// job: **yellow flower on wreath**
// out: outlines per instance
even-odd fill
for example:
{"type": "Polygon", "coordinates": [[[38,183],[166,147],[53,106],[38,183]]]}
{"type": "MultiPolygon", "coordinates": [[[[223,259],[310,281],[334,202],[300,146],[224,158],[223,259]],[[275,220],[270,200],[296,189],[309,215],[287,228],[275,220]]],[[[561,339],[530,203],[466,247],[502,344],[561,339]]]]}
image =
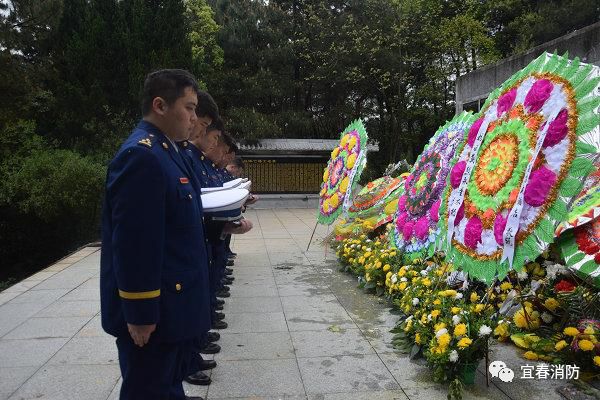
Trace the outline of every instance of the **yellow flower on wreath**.
{"type": "Polygon", "coordinates": [[[434,328],[434,332],[436,332],[442,329],[446,328],[446,324],[442,322],[435,324],[434,328]]]}
{"type": "Polygon", "coordinates": [[[421,344],[421,338],[419,333],[418,332],[415,336],[415,343],[417,344],[421,344]]]}
{"type": "Polygon", "coordinates": [[[472,343],[472,341],[470,338],[466,337],[463,338],[458,341],[457,346],[462,349],[469,347],[472,343]]]}
{"type": "Polygon", "coordinates": [[[545,300],[544,305],[548,310],[553,311],[554,311],[559,307],[560,303],[554,298],[549,298],[545,300]]]}
{"type": "Polygon", "coordinates": [[[588,325],[585,329],[583,333],[587,335],[594,335],[595,333],[595,331],[593,327],[594,326],[588,325]]]}
{"type": "Polygon", "coordinates": [[[454,329],[454,336],[457,337],[465,335],[467,332],[467,326],[463,323],[459,323],[461,324],[456,325],[454,329]]]}
{"type": "Polygon", "coordinates": [[[561,340],[555,344],[555,349],[556,351],[560,351],[564,349],[564,348],[568,346],[568,344],[565,340],[561,340]]]}
{"type": "Polygon", "coordinates": [[[432,318],[436,318],[440,315],[441,311],[440,310],[434,309],[431,313],[432,318]]]}
{"type": "Polygon", "coordinates": [[[498,336],[499,340],[502,341],[509,337],[510,335],[508,325],[509,324],[503,323],[497,326],[494,330],[494,335],[498,336]]]}
{"type": "Polygon", "coordinates": [[[594,363],[597,367],[600,367],[600,356],[595,356],[593,359],[594,363]]]}
{"type": "Polygon", "coordinates": [[[538,329],[541,323],[540,319],[540,315],[538,311],[534,311],[531,306],[526,303],[525,306],[525,310],[521,307],[515,314],[513,318],[515,324],[518,328],[529,329],[538,329]],[[528,314],[525,317],[525,311],[528,314]]]}
{"type": "Polygon", "coordinates": [[[482,312],[485,308],[486,306],[483,304],[477,304],[474,309],[474,312],[478,313],[482,312]]]}
{"type": "Polygon", "coordinates": [[[385,264],[383,267],[383,271],[386,272],[390,271],[391,267],[389,264],[385,264]]]}
{"type": "Polygon", "coordinates": [[[500,289],[505,292],[511,290],[513,287],[511,283],[509,282],[504,282],[500,285],[500,289]]]}
{"type": "Polygon", "coordinates": [[[461,308],[459,307],[452,307],[451,310],[452,314],[456,315],[457,314],[461,312],[461,308]]]}
{"type": "Polygon", "coordinates": [[[577,328],[573,327],[568,327],[564,329],[563,333],[568,336],[575,336],[579,335],[579,331],[577,328]]]}
{"type": "Polygon", "coordinates": [[[539,355],[532,351],[528,351],[523,354],[523,356],[528,360],[537,360],[539,359],[539,355]]]}
{"type": "Polygon", "coordinates": [[[475,292],[472,292],[470,296],[470,301],[474,303],[478,301],[480,299],[479,295],[475,292]]]}
{"type": "Polygon", "coordinates": [[[437,340],[439,347],[445,348],[449,345],[451,338],[450,334],[446,333],[444,333],[437,338],[437,340]]]}
{"type": "Polygon", "coordinates": [[[591,351],[593,350],[595,346],[594,345],[590,340],[584,339],[578,341],[578,345],[580,349],[587,352],[587,351],[591,351]]]}

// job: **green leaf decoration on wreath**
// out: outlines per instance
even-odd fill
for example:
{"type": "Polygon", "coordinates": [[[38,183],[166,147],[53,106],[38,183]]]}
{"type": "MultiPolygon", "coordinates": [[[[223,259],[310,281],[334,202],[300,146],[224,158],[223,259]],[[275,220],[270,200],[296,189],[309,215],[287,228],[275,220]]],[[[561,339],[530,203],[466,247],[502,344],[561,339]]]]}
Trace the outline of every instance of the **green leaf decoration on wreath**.
{"type": "MultiPolygon", "coordinates": [[[[446,250],[447,257],[471,276],[491,283],[495,278],[503,279],[511,268],[520,271],[528,260],[533,260],[557,239],[557,228],[568,220],[574,199],[589,187],[584,184],[586,178],[597,173],[596,160],[600,143],[600,117],[598,113],[600,90],[600,69],[563,56],[544,53],[491,93],[469,130],[464,135],[453,160],[440,210],[441,247],[446,250]]],[[[586,196],[595,197],[588,189],[586,196]]]]}
{"type": "Polygon", "coordinates": [[[320,195],[319,207],[317,217],[319,223],[328,225],[332,224],[341,213],[348,210],[352,197],[352,191],[358,181],[366,163],[368,135],[361,120],[356,120],[346,127],[340,135],[340,144],[331,152],[331,157],[324,172],[320,195]]]}

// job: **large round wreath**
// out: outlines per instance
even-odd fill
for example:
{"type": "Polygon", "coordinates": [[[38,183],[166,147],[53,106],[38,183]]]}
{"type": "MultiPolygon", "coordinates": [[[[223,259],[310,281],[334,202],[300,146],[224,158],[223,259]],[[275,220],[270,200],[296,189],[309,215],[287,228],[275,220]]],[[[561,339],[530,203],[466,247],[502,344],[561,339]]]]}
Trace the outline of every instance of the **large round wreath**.
{"type": "Polygon", "coordinates": [[[567,266],[579,274],[583,279],[587,279],[593,284],[600,288],[600,217],[595,219],[583,225],[578,226],[571,230],[564,233],[560,239],[562,253],[565,259],[567,266]]]}
{"type": "Polygon", "coordinates": [[[320,197],[319,210],[317,218],[319,223],[326,224],[331,224],[339,215],[344,209],[348,209],[350,202],[352,189],[358,180],[366,162],[367,144],[368,136],[361,121],[358,120],[353,122],[341,133],[339,145],[332,151],[330,159],[323,175],[323,182],[321,186],[320,197]]]}
{"type": "Polygon", "coordinates": [[[456,148],[464,136],[464,132],[470,128],[473,120],[472,113],[462,113],[441,127],[434,135],[417,160],[405,182],[405,194],[399,198],[394,226],[391,232],[392,237],[390,241],[395,247],[403,250],[405,255],[410,259],[429,255],[433,252],[438,230],[440,199],[441,194],[446,184],[450,161],[454,157],[456,148]]]}
{"type": "Polygon", "coordinates": [[[587,154],[596,150],[581,137],[588,134],[598,135],[599,118],[594,112],[600,101],[594,93],[600,79],[592,77],[592,67],[580,65],[578,60],[571,62],[566,58],[544,54],[523,70],[517,73],[490,95],[478,117],[465,136],[450,173],[450,184],[443,197],[443,214],[442,229],[447,229],[446,242],[449,257],[470,274],[491,283],[496,276],[504,277],[512,264],[515,269],[521,269],[526,259],[533,260],[553,241],[556,226],[566,218],[568,202],[579,193],[582,179],[594,169],[587,154]]]}
{"type": "Polygon", "coordinates": [[[354,198],[347,214],[351,217],[361,216],[365,212],[367,212],[388,199],[390,194],[400,187],[404,181],[402,178],[395,178],[388,176],[383,176],[366,184],[354,198]]]}

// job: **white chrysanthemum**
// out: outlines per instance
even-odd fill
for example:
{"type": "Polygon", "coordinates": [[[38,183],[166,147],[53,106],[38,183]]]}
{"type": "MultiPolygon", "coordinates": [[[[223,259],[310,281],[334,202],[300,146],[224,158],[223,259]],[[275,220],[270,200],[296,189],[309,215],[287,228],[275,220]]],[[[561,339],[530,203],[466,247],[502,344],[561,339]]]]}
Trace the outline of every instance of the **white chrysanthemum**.
{"type": "Polygon", "coordinates": [[[422,276],[427,276],[428,273],[427,270],[421,270],[420,273],[422,276]]]}
{"type": "Polygon", "coordinates": [[[399,280],[402,282],[407,282],[407,278],[405,277],[403,277],[399,280]]]}
{"type": "Polygon", "coordinates": [[[414,317],[415,316],[412,315],[408,316],[405,320],[406,322],[411,321],[414,317]]]}
{"type": "Polygon", "coordinates": [[[553,318],[553,316],[547,312],[543,312],[541,315],[541,319],[546,323],[548,323],[552,322],[553,318]]]}
{"type": "Polygon", "coordinates": [[[456,350],[452,350],[449,354],[449,360],[450,362],[455,363],[458,361],[459,357],[458,352],[456,350]]]}
{"type": "Polygon", "coordinates": [[[413,298],[412,301],[413,306],[415,306],[419,304],[420,300],[417,298],[413,298]]]}
{"type": "Polygon", "coordinates": [[[557,276],[566,272],[566,267],[562,265],[558,264],[549,263],[545,263],[546,270],[547,276],[550,280],[554,280],[557,276]]]}
{"type": "Polygon", "coordinates": [[[443,328],[439,330],[436,333],[436,338],[438,338],[447,333],[448,333],[448,330],[445,328],[443,328]]]}
{"type": "Polygon", "coordinates": [[[463,294],[459,292],[454,296],[455,298],[455,299],[459,300],[463,298],[463,294]]]}
{"type": "Polygon", "coordinates": [[[397,283],[398,279],[397,274],[393,274],[391,277],[391,281],[393,284],[397,283]]]}
{"type": "Polygon", "coordinates": [[[486,325],[482,325],[479,330],[479,336],[482,337],[490,335],[492,333],[492,329],[488,326],[486,325]]]}
{"type": "Polygon", "coordinates": [[[523,281],[527,279],[528,277],[528,273],[526,271],[522,271],[517,273],[519,281],[523,281]]]}
{"type": "Polygon", "coordinates": [[[461,317],[458,315],[454,315],[452,318],[453,325],[458,325],[460,322],[461,321],[461,317]]]}

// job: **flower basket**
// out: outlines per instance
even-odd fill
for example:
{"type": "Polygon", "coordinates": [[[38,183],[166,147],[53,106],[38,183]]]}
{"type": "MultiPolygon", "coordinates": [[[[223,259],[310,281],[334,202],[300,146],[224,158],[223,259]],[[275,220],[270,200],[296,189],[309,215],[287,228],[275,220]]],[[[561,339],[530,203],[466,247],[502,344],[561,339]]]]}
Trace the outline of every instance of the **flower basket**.
{"type": "Polygon", "coordinates": [[[469,385],[475,384],[475,375],[479,364],[479,360],[474,362],[462,363],[458,365],[458,377],[462,383],[469,385]]]}

